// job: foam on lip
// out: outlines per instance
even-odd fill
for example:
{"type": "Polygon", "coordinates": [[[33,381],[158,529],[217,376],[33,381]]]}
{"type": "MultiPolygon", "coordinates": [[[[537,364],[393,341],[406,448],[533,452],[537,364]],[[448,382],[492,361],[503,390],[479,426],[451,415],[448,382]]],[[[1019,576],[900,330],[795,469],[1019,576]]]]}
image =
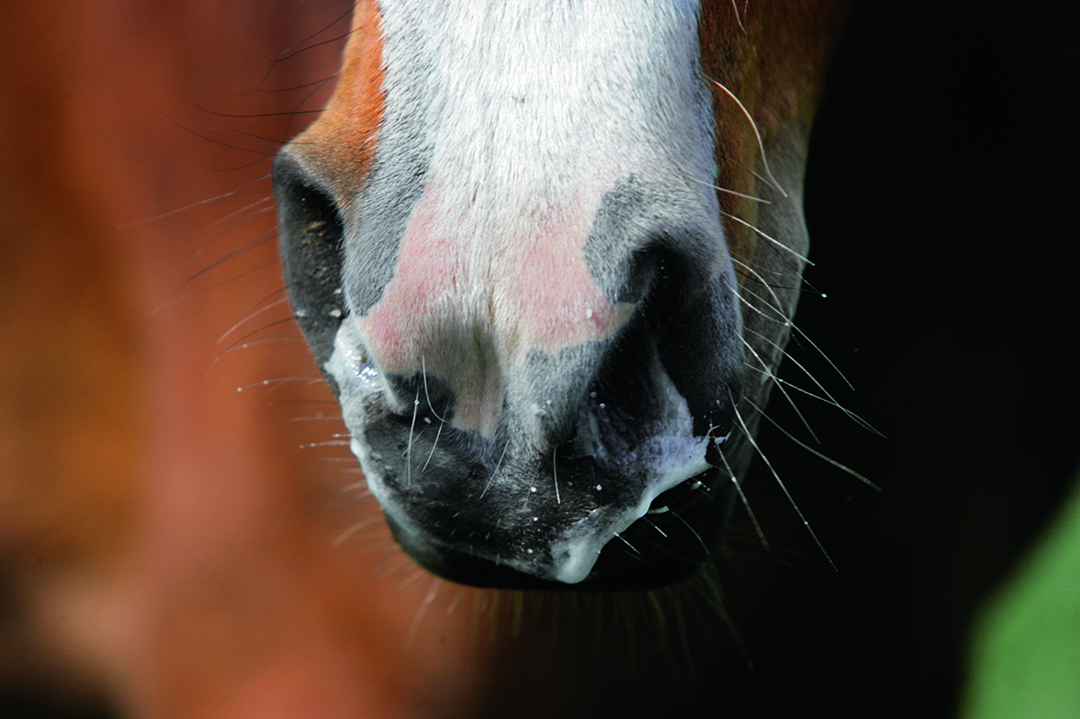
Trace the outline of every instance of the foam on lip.
{"type": "Polygon", "coordinates": [[[383,507],[387,508],[391,499],[382,481],[383,472],[376,459],[360,439],[366,420],[363,409],[366,399],[373,395],[385,392],[379,371],[368,362],[362,347],[361,337],[350,315],[343,319],[335,336],[334,350],[324,367],[338,385],[339,399],[344,421],[351,435],[350,448],[359,461],[369,489],[383,507]]]}
{"type": "Polygon", "coordinates": [[[602,507],[565,532],[562,539],[552,544],[553,580],[571,584],[580,582],[588,577],[604,546],[649,512],[651,504],[660,494],[708,470],[710,466],[706,460],[706,451],[710,438],[694,437],[693,420],[686,401],[661,367],[657,365],[654,370],[665,400],[667,433],[653,437],[643,445],[618,461],[628,469],[644,465],[650,467],[650,476],[637,504],[631,508],[620,512],[605,512],[602,507]]]}

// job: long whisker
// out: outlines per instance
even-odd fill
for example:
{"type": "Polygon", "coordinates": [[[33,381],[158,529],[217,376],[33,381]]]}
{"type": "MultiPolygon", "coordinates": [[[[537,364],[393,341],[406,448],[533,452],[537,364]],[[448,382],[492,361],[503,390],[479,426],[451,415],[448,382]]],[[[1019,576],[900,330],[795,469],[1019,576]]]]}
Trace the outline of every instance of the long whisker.
{"type": "Polygon", "coordinates": [[[557,461],[556,457],[557,447],[552,449],[553,465],[553,473],[555,493],[557,504],[561,504],[557,473],[557,461]]]}
{"type": "Polygon", "coordinates": [[[750,343],[743,339],[743,344],[760,364],[761,368],[754,368],[763,372],[771,380],[784,396],[815,441],[819,441],[809,423],[793,400],[787,392],[784,385],[778,381],[777,377],[766,361],[761,357],[750,343]]]}
{"type": "Polygon", "coordinates": [[[672,511],[672,516],[683,524],[694,536],[707,553],[711,553],[711,549],[691,524],[678,514],[672,511]]]}
{"type": "Polygon", "coordinates": [[[762,409],[751,401],[747,400],[756,411],[791,440],[816,456],[859,480],[876,491],[881,491],[881,487],[863,475],[841,463],[836,461],[803,442],[794,436],[782,427],[762,409]]]}
{"type": "MultiPolygon", "coordinates": [[[[806,367],[788,353],[781,345],[761,334],[745,328],[744,331],[751,333],[760,338],[780,351],[782,355],[804,372],[809,379],[818,387],[831,403],[859,424],[880,435],[878,431],[856,415],[848,410],[834,398],[806,367]]],[[[776,386],[780,386],[779,382],[776,386]]]]}
{"type": "Polygon", "coordinates": [[[763,285],[767,288],[775,301],[775,304],[757,293],[742,287],[733,290],[742,303],[757,314],[767,320],[781,323],[786,325],[792,322],[780,306],[781,302],[772,285],[764,280],[754,269],[738,260],[733,260],[733,263],[742,267],[763,285]],[[775,313],[774,317],[767,314],[760,308],[749,302],[741,296],[740,292],[745,292],[752,297],[760,301],[763,306],[775,313]]]}
{"type": "Polygon", "coordinates": [[[440,440],[442,430],[446,423],[444,422],[440,422],[437,432],[427,459],[420,473],[422,475],[424,474],[433,456],[435,450],[438,444],[439,438],[440,440]]]}
{"type": "Polygon", "coordinates": [[[267,181],[271,176],[264,175],[235,189],[171,210],[149,217],[119,225],[117,229],[126,229],[167,219],[202,206],[239,196],[260,183],[267,181]]]}
{"type": "Polygon", "coordinates": [[[834,570],[838,571],[835,564],[799,507],[785,484],[765,454],[754,439],[734,401],[732,405],[735,409],[735,415],[747,439],[757,454],[767,466],[798,516],[820,550],[834,570]]]}
{"type": "Polygon", "coordinates": [[[437,577],[433,577],[432,583],[428,592],[418,608],[406,638],[406,646],[411,648],[414,643],[422,621],[427,611],[436,598],[442,586],[442,581],[437,577]]]}
{"type": "Polygon", "coordinates": [[[734,215],[721,210],[720,214],[733,220],[747,227],[759,235],[779,248],[788,252],[810,266],[815,266],[815,264],[803,255],[797,252],[780,241],[767,234],[755,226],[734,215]]]}
{"type": "MultiPolygon", "coordinates": [[[[772,380],[808,397],[838,409],[864,429],[884,438],[885,434],[878,430],[866,420],[857,414],[845,408],[834,400],[816,394],[778,376],[770,375],[772,380]]],[[[755,371],[762,372],[760,369],[747,365],[751,369],[755,371]]]]}
{"type": "Polygon", "coordinates": [[[422,376],[425,395],[429,409],[436,418],[440,420],[440,422],[446,423],[446,420],[443,418],[435,411],[431,402],[430,395],[428,389],[426,366],[426,357],[422,353],[421,357],[422,365],[422,376]]]}
{"type": "Polygon", "coordinates": [[[491,475],[479,498],[483,498],[497,475],[509,447],[509,441],[504,443],[504,448],[499,460],[493,470],[491,475]]]}
{"type": "Polygon", "coordinates": [[[406,486],[411,488],[411,455],[414,439],[415,427],[419,404],[419,389],[414,402],[414,409],[412,419],[410,426],[410,431],[409,438],[406,450],[406,486]]]}
{"type": "Polygon", "coordinates": [[[741,18],[737,4],[737,0],[731,0],[734,13],[739,27],[745,35],[746,33],[746,29],[741,18]]]}
{"type": "Polygon", "coordinates": [[[287,298],[283,297],[251,313],[231,327],[216,340],[218,344],[222,343],[229,335],[245,324],[261,314],[278,306],[289,303],[287,298]]]}
{"type": "Polygon", "coordinates": [[[766,205],[772,205],[772,201],[766,199],[743,193],[692,177],[691,180],[709,187],[717,191],[736,196],[766,205]]]}
{"type": "Polygon", "coordinates": [[[341,545],[358,532],[372,525],[382,521],[382,517],[378,513],[353,525],[339,534],[334,540],[332,544],[336,547],[341,545]]]}
{"type": "Polygon", "coordinates": [[[767,159],[761,135],[754,119],[752,115],[738,98],[727,88],[722,83],[712,78],[708,78],[729,96],[737,104],[749,121],[756,137],[765,171],[769,178],[770,184],[786,198],[789,196],[772,174],[767,159]]]}
{"type": "Polygon", "coordinates": [[[751,506],[736,475],[727,460],[722,451],[717,452],[723,462],[725,471],[728,473],[730,480],[735,487],[740,499],[748,514],[757,535],[765,551],[771,551],[770,546],[751,506]]]}
{"type": "Polygon", "coordinates": [[[804,340],[816,350],[819,354],[834,370],[844,381],[850,389],[854,390],[855,388],[845,375],[835,364],[831,359],[803,330],[792,322],[792,329],[804,340]]]}

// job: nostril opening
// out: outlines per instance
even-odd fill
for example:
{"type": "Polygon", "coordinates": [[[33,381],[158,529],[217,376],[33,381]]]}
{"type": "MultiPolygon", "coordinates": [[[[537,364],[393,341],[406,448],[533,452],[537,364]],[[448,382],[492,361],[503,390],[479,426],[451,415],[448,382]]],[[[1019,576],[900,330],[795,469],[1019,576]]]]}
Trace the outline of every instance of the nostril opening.
{"type": "Polygon", "coordinates": [[[684,312],[702,292],[707,281],[700,263],[663,243],[664,237],[654,242],[633,252],[628,262],[615,298],[617,302],[628,302],[640,305],[644,314],[659,315],[669,312],[684,312]]]}
{"type": "Polygon", "coordinates": [[[325,260],[339,266],[344,225],[336,203],[329,193],[296,156],[284,149],[275,160],[272,172],[275,198],[277,205],[280,233],[284,244],[304,243],[324,255],[325,260]]]}
{"type": "Polygon", "coordinates": [[[663,265],[662,255],[663,251],[653,245],[634,251],[631,256],[621,282],[615,293],[615,302],[622,302],[636,304],[641,303],[651,292],[663,265]]]}
{"type": "Polygon", "coordinates": [[[409,375],[394,373],[384,373],[384,379],[389,390],[398,403],[406,408],[405,414],[412,415],[415,405],[418,416],[431,416],[440,421],[448,422],[453,419],[454,409],[454,395],[448,384],[439,377],[420,373],[409,375]]]}
{"type": "Polygon", "coordinates": [[[298,157],[286,148],[275,159],[272,175],[278,215],[279,245],[287,293],[295,315],[320,366],[328,360],[333,349],[334,337],[345,311],[341,277],[344,225],[336,203],[298,157]]]}
{"type": "Polygon", "coordinates": [[[701,295],[706,281],[701,271],[690,259],[682,256],[672,248],[656,243],[634,253],[618,296],[618,301],[629,301],[638,304],[640,311],[651,322],[661,317],[684,313],[689,309],[695,298],[701,295]]]}
{"type": "Polygon", "coordinates": [[[659,366],[688,406],[695,436],[726,434],[733,419],[730,397],[738,396],[739,372],[742,365],[738,309],[726,274],[709,275],[709,264],[684,249],[693,247],[692,243],[671,241],[682,236],[664,232],[630,258],[618,299],[631,299],[637,303],[636,317],[621,333],[619,340],[610,350],[598,376],[600,388],[607,401],[610,421],[618,424],[619,410],[633,417],[644,406],[659,403],[660,386],[652,376],[659,366]]]}

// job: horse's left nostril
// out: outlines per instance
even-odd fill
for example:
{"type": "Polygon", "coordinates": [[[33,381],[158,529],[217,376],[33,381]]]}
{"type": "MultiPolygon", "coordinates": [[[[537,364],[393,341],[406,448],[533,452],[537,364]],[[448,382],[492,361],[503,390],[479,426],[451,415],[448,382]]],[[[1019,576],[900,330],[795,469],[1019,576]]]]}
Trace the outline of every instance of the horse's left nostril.
{"type": "Polygon", "coordinates": [[[279,221],[279,243],[287,292],[297,320],[320,366],[328,360],[333,350],[335,335],[345,310],[341,281],[341,251],[343,235],[343,223],[335,202],[297,155],[287,148],[275,158],[272,174],[279,221]]]}

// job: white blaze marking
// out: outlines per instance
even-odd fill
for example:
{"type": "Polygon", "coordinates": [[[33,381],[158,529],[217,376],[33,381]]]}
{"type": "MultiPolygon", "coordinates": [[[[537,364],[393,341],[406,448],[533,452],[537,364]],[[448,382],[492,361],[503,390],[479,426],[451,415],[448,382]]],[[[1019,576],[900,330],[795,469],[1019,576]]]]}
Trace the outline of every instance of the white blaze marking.
{"type": "Polygon", "coordinates": [[[709,107],[697,75],[697,3],[617,0],[506,2],[502,0],[382,0],[387,123],[399,114],[424,114],[416,146],[430,148],[424,189],[401,236],[396,271],[378,303],[359,322],[374,362],[385,372],[414,373],[426,357],[428,371],[448,382],[457,399],[454,425],[489,434],[496,428],[508,377],[531,349],[551,353],[612,335],[630,317],[633,307],[612,304],[597,285],[585,260],[585,245],[603,196],[629,175],[684,190],[710,207],[714,205],[709,107]]]}

